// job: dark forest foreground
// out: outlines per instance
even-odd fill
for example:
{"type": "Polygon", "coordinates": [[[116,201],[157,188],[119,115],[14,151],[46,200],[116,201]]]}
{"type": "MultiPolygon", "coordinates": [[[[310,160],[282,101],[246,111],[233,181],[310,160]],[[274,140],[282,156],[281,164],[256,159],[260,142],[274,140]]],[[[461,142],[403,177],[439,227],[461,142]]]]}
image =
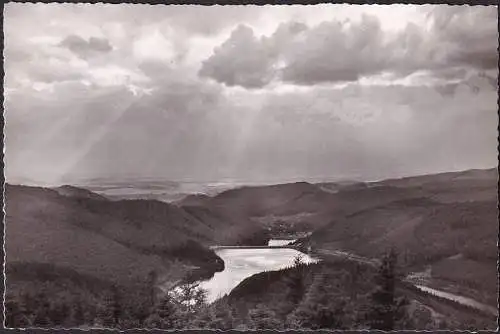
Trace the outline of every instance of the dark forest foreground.
{"type": "MultiPolygon", "coordinates": [[[[134,291],[120,289],[115,286],[69,273],[59,277],[49,274],[43,275],[43,268],[39,268],[38,279],[19,283],[8,291],[6,303],[6,327],[81,327],[182,329],[187,328],[222,329],[379,329],[383,330],[404,329],[495,329],[496,318],[469,308],[441,302],[402,283],[398,270],[395,252],[387,252],[378,268],[344,260],[330,261],[314,264],[303,264],[298,257],[294,266],[283,270],[260,273],[245,280],[228,295],[212,304],[206,302],[205,292],[193,284],[184,284],[174,291],[161,295],[151,286],[137,286],[134,291]],[[427,305],[440,309],[440,315],[427,305]]],[[[47,268],[51,272],[56,268],[47,268]]]]}

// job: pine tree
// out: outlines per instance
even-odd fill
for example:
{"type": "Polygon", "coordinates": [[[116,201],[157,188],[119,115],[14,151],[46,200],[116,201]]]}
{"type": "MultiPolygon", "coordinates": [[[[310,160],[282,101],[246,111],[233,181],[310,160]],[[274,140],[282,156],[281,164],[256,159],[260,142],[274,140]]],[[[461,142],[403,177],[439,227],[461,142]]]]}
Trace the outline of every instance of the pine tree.
{"type": "Polygon", "coordinates": [[[264,305],[257,305],[255,308],[249,311],[250,323],[250,328],[261,329],[279,329],[281,324],[277,317],[276,313],[268,308],[264,305]]]}
{"type": "Polygon", "coordinates": [[[316,329],[340,329],[342,325],[342,320],[341,322],[342,314],[342,309],[341,304],[337,305],[333,305],[332,303],[323,303],[318,305],[313,319],[316,329]]]}
{"type": "Polygon", "coordinates": [[[51,323],[55,326],[62,326],[67,321],[70,316],[71,312],[68,302],[67,303],[65,299],[60,300],[56,300],[50,304],[49,313],[49,317],[51,321],[51,323]]]}
{"type": "Polygon", "coordinates": [[[147,320],[155,311],[157,303],[153,304],[151,298],[152,295],[148,288],[144,289],[139,289],[134,292],[127,300],[129,302],[122,304],[122,312],[127,315],[130,325],[133,325],[137,328],[147,320]],[[136,324],[140,325],[138,326],[134,325],[136,324]]]}
{"type": "Polygon", "coordinates": [[[168,296],[167,296],[161,300],[158,305],[156,309],[156,313],[160,320],[158,328],[165,329],[170,329],[174,328],[177,320],[178,314],[178,309],[174,301],[168,296]]]}
{"type": "Polygon", "coordinates": [[[163,298],[158,300],[156,306],[152,310],[148,317],[144,321],[144,325],[146,328],[167,329],[174,329],[177,321],[178,313],[178,306],[174,300],[168,295],[165,295],[163,298]]]}
{"type": "Polygon", "coordinates": [[[120,321],[120,317],[122,316],[122,309],[120,301],[120,297],[119,294],[118,289],[115,285],[114,287],[113,285],[111,293],[111,298],[112,298],[110,307],[111,307],[114,326],[118,325],[120,321]]]}
{"type": "Polygon", "coordinates": [[[5,301],[5,321],[4,325],[7,327],[17,327],[17,320],[20,315],[20,308],[15,300],[12,298],[7,297],[5,301]]]}
{"type": "Polygon", "coordinates": [[[7,296],[5,303],[5,326],[11,328],[28,327],[30,324],[29,318],[25,315],[26,311],[23,306],[23,304],[18,301],[18,299],[11,296],[7,296]]]}
{"type": "Polygon", "coordinates": [[[199,329],[208,328],[217,329],[216,318],[214,307],[204,307],[197,312],[195,316],[189,323],[189,328],[195,328],[199,329]]]}
{"type": "Polygon", "coordinates": [[[152,309],[156,303],[156,287],[158,276],[157,272],[155,270],[151,270],[148,274],[147,283],[148,294],[149,300],[149,309],[152,309]]]}
{"type": "Polygon", "coordinates": [[[36,308],[34,311],[34,315],[33,324],[38,327],[49,327],[53,325],[49,317],[50,304],[48,299],[44,291],[40,291],[35,298],[35,302],[36,308]]]}
{"type": "Polygon", "coordinates": [[[328,279],[324,272],[315,275],[312,285],[309,290],[295,311],[290,314],[287,319],[288,325],[292,328],[301,329],[299,328],[316,330],[321,329],[337,329],[341,328],[344,315],[343,307],[345,306],[345,301],[340,298],[339,287],[328,283],[328,279]]]}
{"type": "Polygon", "coordinates": [[[397,266],[397,251],[392,247],[389,252],[384,255],[376,276],[377,287],[371,295],[371,309],[368,315],[368,322],[371,329],[382,330],[388,331],[395,329],[397,322],[405,316],[405,311],[406,301],[396,298],[395,291],[397,279],[396,264],[397,266]]]}
{"type": "Polygon", "coordinates": [[[305,266],[300,255],[299,255],[294,258],[293,266],[286,280],[286,282],[289,292],[289,299],[290,303],[294,306],[298,304],[301,300],[305,292],[305,266]]]}
{"type": "Polygon", "coordinates": [[[229,330],[233,328],[235,324],[235,318],[233,310],[230,304],[226,300],[225,302],[221,302],[215,306],[215,321],[217,325],[212,328],[217,328],[223,330],[229,330]]]}
{"type": "Polygon", "coordinates": [[[78,326],[83,325],[85,322],[85,316],[84,311],[82,305],[82,300],[79,298],[75,300],[74,308],[73,306],[72,310],[72,314],[71,316],[73,325],[78,326]]]}
{"type": "Polygon", "coordinates": [[[113,290],[105,294],[104,295],[103,299],[99,305],[98,304],[97,315],[98,321],[101,326],[108,328],[116,328],[118,321],[118,315],[120,311],[119,308],[120,308],[117,301],[117,296],[114,290],[113,290]]]}

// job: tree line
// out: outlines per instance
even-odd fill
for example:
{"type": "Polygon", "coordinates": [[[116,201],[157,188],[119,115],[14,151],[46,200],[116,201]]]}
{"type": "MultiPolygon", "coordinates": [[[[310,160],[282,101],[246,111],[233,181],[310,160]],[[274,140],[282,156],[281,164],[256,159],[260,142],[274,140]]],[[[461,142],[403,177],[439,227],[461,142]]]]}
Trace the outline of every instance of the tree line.
{"type": "Polygon", "coordinates": [[[217,329],[225,330],[232,329],[374,329],[387,331],[397,329],[416,328],[408,311],[409,301],[405,297],[397,295],[396,288],[398,277],[396,252],[392,249],[383,258],[373,277],[373,287],[365,296],[359,297],[360,292],[345,285],[356,279],[356,273],[351,274],[346,271],[336,271],[334,277],[326,271],[320,271],[310,279],[307,278],[309,265],[303,263],[300,258],[296,258],[293,266],[283,278],[281,284],[286,288],[278,292],[282,296],[273,303],[263,303],[249,304],[248,309],[243,310],[228,297],[209,304],[206,293],[197,283],[187,283],[159,296],[153,289],[138,292],[134,297],[127,296],[119,289],[114,287],[102,293],[89,294],[85,289],[62,287],[54,282],[28,285],[16,294],[7,292],[5,305],[6,309],[6,327],[97,327],[126,329],[131,328],[179,329],[188,328],[217,329]]]}

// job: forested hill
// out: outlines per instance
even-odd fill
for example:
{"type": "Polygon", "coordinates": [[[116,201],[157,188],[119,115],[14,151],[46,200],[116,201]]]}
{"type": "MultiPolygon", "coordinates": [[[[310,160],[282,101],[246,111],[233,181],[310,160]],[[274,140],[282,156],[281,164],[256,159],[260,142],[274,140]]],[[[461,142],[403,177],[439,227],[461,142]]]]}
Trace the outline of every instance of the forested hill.
{"type": "Polygon", "coordinates": [[[202,207],[208,208],[234,216],[238,216],[244,219],[253,221],[253,224],[270,230],[273,234],[277,235],[281,233],[310,231],[320,226],[331,213],[335,197],[314,184],[303,182],[263,186],[246,186],[227,190],[213,197],[198,195],[191,195],[178,202],[179,206],[202,207]]]}
{"type": "Polygon", "coordinates": [[[267,244],[268,238],[266,231],[251,222],[240,220],[230,215],[205,208],[184,208],[154,200],[132,200],[112,201],[84,189],[68,186],[53,189],[13,185],[7,184],[5,189],[6,233],[5,247],[6,253],[6,275],[8,323],[23,327],[92,325],[117,324],[117,316],[126,328],[140,326],[150,314],[162,286],[168,287],[194,277],[206,277],[225,268],[222,260],[207,245],[244,243],[267,244]]]}
{"type": "MultiPolygon", "coordinates": [[[[230,244],[237,238],[252,238],[262,237],[266,243],[265,233],[257,226],[238,226],[238,220],[206,210],[199,212],[195,210],[185,210],[176,206],[151,200],[111,201],[85,190],[73,187],[53,189],[12,185],[6,184],[6,243],[7,265],[15,263],[43,263],[70,268],[82,273],[103,279],[126,284],[146,279],[151,271],[172,275],[172,266],[179,263],[189,266],[206,267],[213,271],[221,268],[221,260],[205,246],[213,244],[222,244],[226,241],[221,236],[225,236],[230,244]],[[179,251],[188,248],[193,251],[179,251]],[[233,236],[226,231],[234,231],[233,236]]],[[[179,275],[184,273],[176,266],[179,275]]]]}
{"type": "Polygon", "coordinates": [[[377,257],[389,247],[395,246],[401,255],[402,264],[409,270],[420,270],[431,265],[434,281],[444,285],[452,285],[458,287],[456,292],[472,297],[478,297],[496,307],[497,269],[498,204],[497,169],[488,169],[420,176],[408,178],[388,180],[368,184],[368,188],[335,193],[336,196],[344,201],[351,197],[349,213],[332,215],[326,224],[312,233],[309,237],[298,242],[310,245],[316,250],[326,252],[334,250],[342,250],[369,257],[377,257]],[[383,201],[379,195],[383,195],[393,200],[383,201]],[[379,201],[377,205],[367,205],[366,199],[373,203],[379,201]],[[405,196],[395,197],[390,193],[399,193],[405,196]]]}
{"type": "Polygon", "coordinates": [[[497,169],[473,170],[410,177],[372,182],[334,182],[313,184],[305,182],[301,182],[264,186],[247,186],[227,190],[213,197],[202,195],[190,195],[175,204],[182,206],[203,207],[248,218],[276,233],[283,232],[307,232],[321,228],[350,215],[367,210],[378,208],[403,200],[408,200],[403,207],[411,207],[410,202],[417,203],[422,199],[445,204],[485,201],[494,202],[497,197],[497,169]]]}
{"type": "Polygon", "coordinates": [[[417,262],[423,259],[413,252],[417,250],[428,258],[445,257],[462,253],[475,258],[496,259],[497,215],[498,211],[497,202],[498,192],[497,169],[489,169],[428,175],[374,182],[361,189],[340,191],[334,195],[337,199],[337,203],[342,202],[344,209],[331,216],[327,224],[323,227],[314,231],[308,240],[318,247],[328,248],[339,247],[375,256],[383,252],[388,244],[396,246],[406,253],[408,262],[417,262]]]}
{"type": "Polygon", "coordinates": [[[323,191],[318,187],[312,184],[305,182],[297,182],[293,183],[263,186],[246,186],[227,190],[213,197],[199,196],[190,196],[179,202],[180,205],[192,205],[217,207],[238,212],[251,217],[272,214],[279,215],[294,214],[304,212],[312,212],[324,205],[330,198],[329,194],[323,191]]]}

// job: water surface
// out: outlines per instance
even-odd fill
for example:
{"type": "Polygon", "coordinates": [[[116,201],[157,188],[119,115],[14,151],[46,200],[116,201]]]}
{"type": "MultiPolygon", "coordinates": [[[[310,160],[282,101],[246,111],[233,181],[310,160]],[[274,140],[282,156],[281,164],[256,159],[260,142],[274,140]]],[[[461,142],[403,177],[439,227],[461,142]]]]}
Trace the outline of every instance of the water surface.
{"type": "Polygon", "coordinates": [[[295,241],[296,240],[286,239],[272,239],[268,241],[268,246],[284,246],[289,244],[295,241]]]}
{"type": "Polygon", "coordinates": [[[478,309],[488,312],[494,315],[498,315],[498,310],[493,307],[476,301],[470,298],[465,297],[457,295],[447,292],[430,288],[430,287],[419,285],[414,285],[419,289],[423,291],[437,296],[443,298],[457,302],[457,303],[465,305],[478,309]]]}
{"type": "Polygon", "coordinates": [[[201,282],[200,287],[208,291],[208,301],[212,302],[228,293],[241,282],[248,277],[261,272],[282,269],[292,265],[294,260],[297,255],[301,256],[304,263],[310,263],[317,262],[317,260],[294,249],[286,248],[277,248],[271,249],[267,248],[251,249],[226,249],[218,249],[216,252],[224,261],[225,267],[224,271],[215,274],[211,279],[201,282]]]}

